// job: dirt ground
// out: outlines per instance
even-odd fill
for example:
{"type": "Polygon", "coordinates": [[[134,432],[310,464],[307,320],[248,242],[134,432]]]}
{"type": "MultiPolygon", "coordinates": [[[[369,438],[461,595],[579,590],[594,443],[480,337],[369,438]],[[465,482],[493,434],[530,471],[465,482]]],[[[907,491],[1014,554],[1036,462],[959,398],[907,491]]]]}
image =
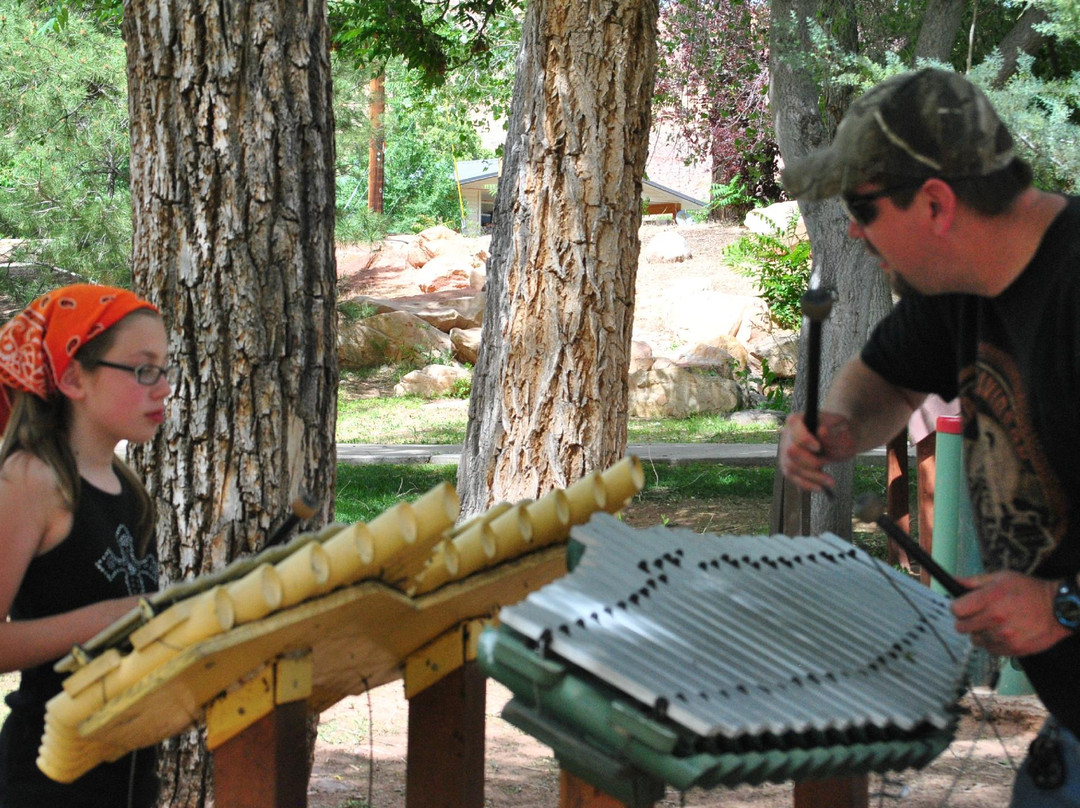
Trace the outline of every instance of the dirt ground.
{"type": "MultiPolygon", "coordinates": [[[[962,717],[955,742],[926,769],[870,778],[871,805],[977,808],[1006,805],[1015,770],[1046,713],[1032,696],[1003,697],[981,690],[966,695],[960,703],[962,717]]],[[[398,808],[405,805],[405,763],[408,744],[408,706],[399,681],[344,700],[322,714],[309,795],[310,808],[398,808]]],[[[558,767],[549,749],[505,722],[499,715],[510,694],[501,684],[489,680],[487,692],[485,803],[493,808],[552,808],[558,804],[558,767]]],[[[695,257],[685,263],[649,265],[643,262],[638,275],[636,317],[658,333],[677,306],[680,298],[702,288],[738,294],[754,294],[751,281],[724,268],[720,250],[741,232],[740,228],[715,225],[694,225],[681,229],[695,257]]],[[[793,805],[791,784],[680,793],[669,790],[660,806],[746,808],[778,808],[793,805]]],[[[353,249],[339,252],[339,273],[352,290],[382,298],[417,294],[417,273],[394,274],[365,272],[363,250],[353,249]]],[[[711,532],[744,532],[747,517],[714,501],[688,506],[674,515],[686,526],[707,524],[711,532]]],[[[643,244],[657,229],[671,225],[647,224],[642,231],[643,244]]],[[[650,516],[638,512],[633,521],[650,516]]]]}

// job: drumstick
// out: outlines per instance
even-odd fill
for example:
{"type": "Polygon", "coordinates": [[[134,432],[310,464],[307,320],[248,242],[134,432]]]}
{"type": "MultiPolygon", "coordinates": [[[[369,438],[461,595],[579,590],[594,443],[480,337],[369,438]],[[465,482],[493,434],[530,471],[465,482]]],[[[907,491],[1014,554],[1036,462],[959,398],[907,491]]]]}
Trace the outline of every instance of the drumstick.
{"type": "Polygon", "coordinates": [[[933,578],[938,581],[947,592],[955,597],[959,597],[971,590],[958,582],[951,574],[944,570],[920,544],[913,539],[893,520],[885,514],[881,501],[876,495],[867,493],[859,496],[854,511],[855,516],[862,521],[876,523],[893,540],[907,551],[908,555],[922,565],[933,578]]]}

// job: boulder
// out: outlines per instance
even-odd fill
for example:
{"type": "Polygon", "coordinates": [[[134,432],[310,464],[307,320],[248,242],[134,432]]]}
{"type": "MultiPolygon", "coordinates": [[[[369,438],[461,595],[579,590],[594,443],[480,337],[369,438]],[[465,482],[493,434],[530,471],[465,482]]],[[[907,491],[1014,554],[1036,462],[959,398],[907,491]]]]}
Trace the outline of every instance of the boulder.
{"type": "Polygon", "coordinates": [[[652,347],[648,343],[638,340],[631,341],[631,353],[629,367],[629,372],[632,374],[639,371],[647,371],[653,366],[654,360],[652,347]]]}
{"type": "Polygon", "coordinates": [[[714,372],[726,378],[734,378],[734,370],[747,368],[748,353],[745,347],[734,338],[723,335],[704,343],[699,343],[676,358],[676,364],[687,369],[696,369],[702,371],[714,372]]]}
{"type": "Polygon", "coordinates": [[[439,330],[447,333],[453,328],[479,328],[482,324],[486,299],[484,292],[476,292],[469,290],[447,290],[442,292],[394,299],[381,299],[361,295],[352,298],[347,302],[370,307],[377,313],[384,313],[396,311],[409,313],[425,321],[439,330]]]}
{"type": "Polygon", "coordinates": [[[452,347],[449,337],[420,318],[403,311],[393,311],[350,322],[343,321],[339,325],[338,348],[339,363],[343,369],[351,369],[376,366],[401,361],[411,361],[439,355],[449,355],[452,347]]]}
{"type": "Polygon", "coordinates": [[[648,242],[643,251],[643,256],[647,262],[654,263],[680,262],[692,258],[692,253],[684,237],[679,233],[673,230],[659,233],[648,242]]]}
{"type": "Polygon", "coordinates": [[[631,417],[652,418],[665,417],[684,418],[697,413],[728,413],[739,409],[741,405],[741,388],[737,383],[714,374],[700,374],[675,366],[658,368],[654,363],[653,369],[632,374],[630,380],[629,408],[631,417]]]}
{"type": "Polygon", "coordinates": [[[482,329],[478,327],[472,328],[453,328],[449,331],[449,335],[453,349],[454,358],[460,362],[475,365],[477,361],[481,338],[482,329]]]}
{"type": "Polygon", "coordinates": [[[467,369],[457,365],[429,365],[421,369],[412,371],[404,376],[394,388],[394,396],[415,395],[427,398],[434,398],[446,395],[452,392],[459,381],[470,379],[471,375],[467,369]]]}
{"type": "Polygon", "coordinates": [[[776,333],[753,344],[751,348],[752,354],[767,365],[770,372],[779,378],[790,379],[796,376],[799,348],[799,333],[785,331],[776,333]]]}
{"type": "Polygon", "coordinates": [[[766,207],[751,210],[744,219],[744,226],[753,233],[770,236],[786,234],[792,219],[796,219],[793,241],[803,240],[807,238],[807,232],[796,201],[786,201],[772,204],[766,207]]]}

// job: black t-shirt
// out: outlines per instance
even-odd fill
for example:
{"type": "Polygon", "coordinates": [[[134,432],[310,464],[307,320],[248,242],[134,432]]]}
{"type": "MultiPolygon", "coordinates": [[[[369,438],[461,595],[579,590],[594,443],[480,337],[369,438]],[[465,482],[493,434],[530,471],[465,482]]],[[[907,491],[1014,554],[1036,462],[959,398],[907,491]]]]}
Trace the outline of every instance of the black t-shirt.
{"type": "MultiPolygon", "coordinates": [[[[30,562],[11,609],[11,620],[33,619],[62,613],[103,600],[156,591],[158,576],[156,555],[153,548],[142,558],[137,557],[134,534],[137,518],[136,497],[125,484],[120,495],[105,493],[83,480],[71,533],[60,544],[30,562]]],[[[43,729],[46,702],[60,691],[62,679],[50,662],[22,672],[19,689],[6,698],[12,710],[0,734],[0,808],[15,806],[128,806],[128,791],[133,782],[136,796],[132,805],[152,805],[157,794],[153,750],[141,751],[95,768],[68,786],[49,780],[35,765],[43,729]]]]}
{"type": "MultiPolygon", "coordinates": [[[[966,472],[985,569],[1011,569],[1045,578],[1075,576],[1080,570],[1080,412],[1077,402],[1080,389],[1080,198],[1069,198],[1066,207],[1049,227],[1033,260],[1011,286],[994,299],[969,295],[905,296],[875,330],[861,354],[866,364],[890,382],[906,388],[961,400],[966,472]]],[[[1073,636],[1047,652],[1021,660],[1045,705],[1075,732],[1080,730],[1080,637],[1073,636]]]]}

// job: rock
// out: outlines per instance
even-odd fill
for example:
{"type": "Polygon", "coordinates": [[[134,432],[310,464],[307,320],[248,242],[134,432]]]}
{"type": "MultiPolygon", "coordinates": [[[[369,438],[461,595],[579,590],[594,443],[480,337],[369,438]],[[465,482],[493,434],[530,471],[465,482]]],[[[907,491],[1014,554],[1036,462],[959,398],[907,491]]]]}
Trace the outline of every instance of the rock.
{"type": "Polygon", "coordinates": [[[721,336],[710,342],[697,344],[690,350],[680,355],[676,360],[676,364],[683,368],[714,372],[726,378],[734,378],[734,370],[747,368],[748,352],[738,341],[731,337],[721,336]]]}
{"type": "Polygon", "coordinates": [[[439,330],[447,333],[454,328],[479,328],[482,324],[486,299],[485,293],[466,290],[447,290],[438,293],[400,298],[389,300],[364,296],[357,296],[346,302],[371,307],[377,314],[397,311],[409,313],[425,321],[439,330]]]}
{"type": "Polygon", "coordinates": [[[449,331],[449,335],[453,349],[454,358],[460,362],[475,365],[477,361],[481,338],[482,329],[478,327],[473,328],[453,328],[449,331]]]}
{"type": "Polygon", "coordinates": [[[429,365],[421,369],[412,371],[404,376],[394,388],[394,396],[415,395],[427,398],[433,398],[443,396],[451,393],[459,381],[471,379],[471,375],[467,369],[456,365],[429,365]]]}
{"type": "Polygon", "coordinates": [[[787,414],[780,410],[756,409],[748,409],[735,412],[728,419],[733,423],[741,425],[773,426],[779,428],[784,424],[787,414]]]}
{"type": "Polygon", "coordinates": [[[692,254],[684,237],[676,231],[664,231],[651,238],[643,252],[644,259],[652,263],[679,262],[692,258],[692,254]]]}
{"type": "Polygon", "coordinates": [[[428,268],[429,262],[438,257],[455,257],[459,263],[466,263],[477,266],[482,266],[488,257],[488,249],[444,226],[439,225],[420,232],[408,254],[408,262],[411,266],[428,268]]]}
{"type": "Polygon", "coordinates": [[[790,379],[795,377],[798,363],[799,341],[799,334],[795,332],[778,332],[753,344],[751,349],[754,355],[768,366],[768,370],[778,378],[790,379]]]}
{"type": "Polygon", "coordinates": [[[796,221],[792,242],[807,239],[806,229],[799,210],[797,202],[793,201],[775,203],[766,207],[752,210],[745,217],[744,224],[751,232],[763,235],[772,236],[783,235],[787,233],[793,217],[796,221]]]}
{"type": "Polygon", "coordinates": [[[630,375],[639,371],[648,371],[653,365],[654,359],[652,347],[648,343],[637,340],[631,341],[631,353],[629,367],[630,375]]]}
{"type": "Polygon", "coordinates": [[[452,347],[448,336],[414,315],[401,311],[394,311],[351,322],[339,323],[338,352],[339,362],[342,368],[351,369],[376,366],[399,361],[413,361],[426,356],[449,355],[452,347]]]}
{"type": "Polygon", "coordinates": [[[713,374],[700,374],[675,366],[658,368],[655,364],[651,370],[638,372],[630,377],[629,409],[631,417],[652,418],[663,417],[684,418],[697,413],[726,413],[738,410],[741,404],[741,387],[733,381],[713,374]]]}

